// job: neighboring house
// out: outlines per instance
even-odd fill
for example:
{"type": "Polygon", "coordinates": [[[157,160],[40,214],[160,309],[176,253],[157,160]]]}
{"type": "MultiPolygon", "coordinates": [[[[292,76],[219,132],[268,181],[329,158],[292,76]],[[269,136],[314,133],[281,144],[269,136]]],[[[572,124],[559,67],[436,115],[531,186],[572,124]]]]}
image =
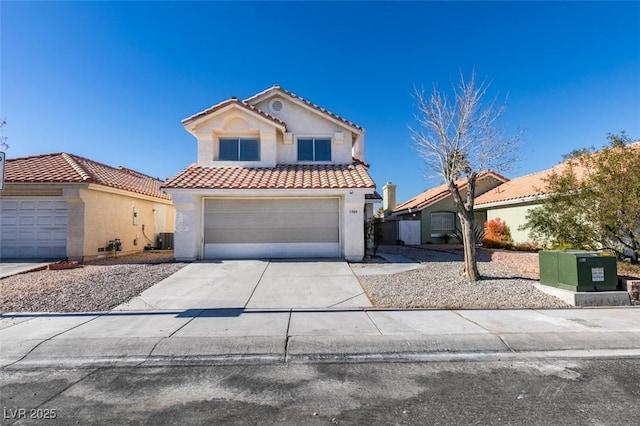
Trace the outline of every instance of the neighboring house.
{"type": "MultiPolygon", "coordinates": [[[[530,241],[527,230],[519,230],[519,227],[525,224],[528,211],[540,205],[543,199],[550,194],[545,189],[547,185],[545,180],[554,172],[559,172],[566,166],[562,163],[549,169],[515,178],[478,196],[475,201],[475,209],[486,214],[486,220],[492,220],[498,218],[505,222],[509,228],[514,245],[530,241]]],[[[577,166],[575,170],[579,177],[586,171],[577,166]]]]}
{"type": "Polygon", "coordinates": [[[238,258],[342,257],[348,260],[361,260],[364,255],[364,220],[372,216],[375,199],[375,185],[368,172],[364,157],[364,129],[276,85],[245,100],[232,97],[182,121],[185,129],[197,139],[197,161],[162,186],[172,196],[176,210],[175,256],[181,260],[238,258]]]}
{"type": "MultiPolygon", "coordinates": [[[[441,185],[427,190],[413,198],[395,206],[395,185],[388,184],[383,187],[383,191],[386,221],[397,220],[397,238],[405,244],[414,245],[432,243],[438,243],[457,242],[450,237],[456,229],[461,229],[456,206],[446,184],[441,185]]],[[[508,181],[508,179],[494,172],[486,172],[479,175],[476,182],[476,196],[480,195],[508,181]]],[[[457,182],[462,196],[466,198],[466,190],[467,186],[466,178],[457,182]]],[[[482,227],[486,218],[484,212],[479,212],[475,216],[476,224],[482,227]]],[[[384,229],[391,229],[389,226],[384,229]]]]}
{"type": "Polygon", "coordinates": [[[108,243],[117,239],[121,242],[121,254],[142,251],[146,245],[156,246],[156,237],[161,233],[172,233],[174,226],[174,209],[169,195],[163,193],[160,188],[162,181],[123,167],[114,168],[73,154],[57,153],[6,160],[4,189],[0,193],[0,259],[57,259],[86,260],[115,254],[114,246],[108,243]]]}

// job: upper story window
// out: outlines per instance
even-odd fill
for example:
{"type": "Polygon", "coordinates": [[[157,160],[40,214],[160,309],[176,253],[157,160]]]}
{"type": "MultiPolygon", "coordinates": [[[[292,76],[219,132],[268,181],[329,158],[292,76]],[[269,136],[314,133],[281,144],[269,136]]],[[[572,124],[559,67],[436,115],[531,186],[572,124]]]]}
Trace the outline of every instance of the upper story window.
{"type": "Polygon", "coordinates": [[[325,138],[298,138],[298,161],[331,161],[331,139],[325,138]]]}
{"type": "Polygon", "coordinates": [[[251,138],[221,138],[220,140],[219,161],[260,161],[260,143],[259,139],[251,138]]]}

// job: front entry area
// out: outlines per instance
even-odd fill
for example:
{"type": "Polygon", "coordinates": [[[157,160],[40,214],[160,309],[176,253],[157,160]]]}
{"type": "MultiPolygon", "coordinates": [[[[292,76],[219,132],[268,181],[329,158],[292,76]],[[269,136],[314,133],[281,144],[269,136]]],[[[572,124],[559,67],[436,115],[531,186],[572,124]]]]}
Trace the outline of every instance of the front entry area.
{"type": "Polygon", "coordinates": [[[297,198],[205,198],[204,203],[204,259],[289,258],[316,257],[331,258],[340,257],[340,199],[336,197],[313,198],[299,197],[297,198]]]}

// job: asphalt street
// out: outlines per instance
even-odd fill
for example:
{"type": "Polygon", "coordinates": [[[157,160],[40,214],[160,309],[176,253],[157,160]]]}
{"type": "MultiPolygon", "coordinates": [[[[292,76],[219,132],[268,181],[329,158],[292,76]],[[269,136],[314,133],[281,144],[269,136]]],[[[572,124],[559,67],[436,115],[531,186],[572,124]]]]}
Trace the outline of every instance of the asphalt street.
{"type": "Polygon", "coordinates": [[[298,262],[290,265],[275,264],[271,271],[260,263],[213,265],[196,263],[146,291],[129,303],[107,313],[5,313],[0,316],[0,399],[2,424],[119,425],[213,425],[221,424],[262,425],[515,424],[640,425],[640,310],[633,307],[529,310],[412,310],[378,309],[362,305],[363,295],[354,275],[341,264],[308,265],[298,262]],[[297,287],[286,300],[272,291],[274,284],[321,271],[329,283],[320,299],[318,285],[297,287]],[[233,277],[255,277],[239,284],[233,277]],[[261,282],[269,284],[260,292],[261,282]]]}
{"type": "Polygon", "coordinates": [[[640,359],[579,360],[553,359],[521,359],[507,361],[403,363],[282,363],[262,365],[176,366],[159,367],[76,369],[6,369],[2,371],[2,424],[93,425],[188,425],[192,424],[273,425],[333,425],[498,424],[635,425],[640,423],[640,359]]]}

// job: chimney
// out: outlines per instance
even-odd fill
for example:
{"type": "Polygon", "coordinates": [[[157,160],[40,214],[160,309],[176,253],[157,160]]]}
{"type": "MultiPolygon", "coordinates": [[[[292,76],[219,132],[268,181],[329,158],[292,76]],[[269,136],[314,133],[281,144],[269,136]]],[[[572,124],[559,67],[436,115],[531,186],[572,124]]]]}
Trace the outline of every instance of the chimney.
{"type": "Polygon", "coordinates": [[[396,185],[391,183],[392,182],[388,182],[382,187],[383,193],[383,201],[384,217],[387,217],[391,215],[396,206],[396,185]]]}

